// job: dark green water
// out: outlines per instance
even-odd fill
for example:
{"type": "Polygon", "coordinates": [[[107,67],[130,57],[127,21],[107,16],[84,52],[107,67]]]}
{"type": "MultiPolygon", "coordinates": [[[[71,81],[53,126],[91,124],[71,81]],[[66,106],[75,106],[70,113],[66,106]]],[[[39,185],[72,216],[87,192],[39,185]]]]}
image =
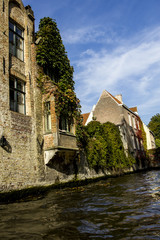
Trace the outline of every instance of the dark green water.
{"type": "Polygon", "coordinates": [[[62,239],[66,240],[89,239],[122,239],[126,240],[131,239],[160,239],[160,171],[149,171],[151,172],[141,173],[110,179],[75,189],[71,189],[55,190],[51,192],[44,198],[40,200],[4,205],[0,205],[0,239],[4,240],[7,239],[23,239],[48,240],[52,239],[57,240],[62,239]]]}

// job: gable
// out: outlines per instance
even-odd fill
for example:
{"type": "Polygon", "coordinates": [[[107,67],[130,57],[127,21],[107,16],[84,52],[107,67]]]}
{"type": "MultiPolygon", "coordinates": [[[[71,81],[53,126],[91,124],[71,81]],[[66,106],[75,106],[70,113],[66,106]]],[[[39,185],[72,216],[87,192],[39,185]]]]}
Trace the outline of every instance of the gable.
{"type": "Polygon", "coordinates": [[[114,97],[108,92],[105,90],[104,90],[101,95],[97,103],[93,113],[96,120],[102,123],[104,123],[108,121],[113,123],[116,124],[120,124],[121,120],[122,108],[122,104],[119,100],[114,97]]]}

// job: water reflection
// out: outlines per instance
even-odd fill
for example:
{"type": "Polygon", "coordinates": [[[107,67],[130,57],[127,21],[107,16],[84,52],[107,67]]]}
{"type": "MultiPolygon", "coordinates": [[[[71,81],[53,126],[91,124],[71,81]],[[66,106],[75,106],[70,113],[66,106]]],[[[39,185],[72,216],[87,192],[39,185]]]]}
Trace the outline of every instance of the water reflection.
{"type": "Polygon", "coordinates": [[[0,205],[0,211],[1,215],[0,222],[0,239],[48,239],[70,239],[119,239],[160,239],[160,171],[151,171],[151,172],[135,174],[106,180],[83,187],[53,191],[48,194],[44,199],[30,202],[17,203],[6,205],[0,205]]]}

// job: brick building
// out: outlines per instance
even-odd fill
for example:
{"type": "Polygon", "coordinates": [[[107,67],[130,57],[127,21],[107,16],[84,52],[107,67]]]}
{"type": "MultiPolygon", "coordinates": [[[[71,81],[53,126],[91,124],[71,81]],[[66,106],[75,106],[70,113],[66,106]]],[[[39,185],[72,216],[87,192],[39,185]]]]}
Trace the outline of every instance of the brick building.
{"type": "Polygon", "coordinates": [[[77,148],[75,134],[75,126],[68,128],[67,123],[61,125],[55,114],[55,104],[53,95],[48,98],[44,95],[42,95],[41,91],[37,86],[38,67],[36,63],[36,45],[34,41],[34,14],[30,6],[24,6],[21,0],[1,0],[0,3],[0,82],[0,191],[27,187],[35,185],[53,183],[73,177],[69,173],[73,172],[72,164],[68,164],[73,161],[77,152],[77,148]]]}
{"type": "MultiPolygon", "coordinates": [[[[115,97],[105,90],[104,90],[97,103],[93,108],[91,112],[87,114],[84,114],[84,119],[83,124],[86,125],[91,121],[96,120],[102,123],[104,123],[108,121],[113,123],[119,127],[121,135],[121,139],[122,139],[125,150],[130,152],[131,153],[136,157],[136,156],[143,155],[144,150],[143,146],[142,133],[140,126],[141,121],[139,115],[138,117],[137,107],[132,108],[128,108],[123,102],[122,99],[122,95],[116,95],[115,97]]],[[[152,135],[152,140],[154,143],[154,139],[152,135]]],[[[148,139],[148,134],[147,136],[147,141],[148,139]]]]}

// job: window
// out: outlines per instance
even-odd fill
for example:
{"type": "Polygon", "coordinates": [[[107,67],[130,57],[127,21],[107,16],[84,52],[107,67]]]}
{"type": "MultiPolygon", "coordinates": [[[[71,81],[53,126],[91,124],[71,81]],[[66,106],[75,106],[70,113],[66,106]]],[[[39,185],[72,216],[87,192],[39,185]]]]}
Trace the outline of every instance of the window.
{"type": "Polygon", "coordinates": [[[132,126],[131,117],[129,113],[128,113],[129,125],[132,126]]]}
{"type": "Polygon", "coordinates": [[[5,58],[3,56],[3,73],[5,76],[5,58]]]}
{"type": "Polygon", "coordinates": [[[72,123],[67,120],[69,119],[67,119],[62,116],[60,116],[59,125],[59,129],[66,132],[70,132],[73,133],[73,124],[72,123]]]}
{"type": "Polygon", "coordinates": [[[51,130],[51,117],[50,106],[50,102],[46,102],[45,105],[45,130],[46,132],[50,132],[51,130]]]}
{"type": "Polygon", "coordinates": [[[140,146],[138,138],[136,138],[137,145],[137,149],[140,150],[140,146]]]}
{"type": "Polygon", "coordinates": [[[11,54],[15,56],[21,60],[23,61],[24,59],[24,32],[22,28],[18,26],[17,25],[17,24],[11,21],[9,23],[9,50],[10,54],[11,54]]]}
{"type": "Polygon", "coordinates": [[[10,109],[13,111],[18,112],[24,114],[26,113],[25,98],[25,82],[22,81],[17,78],[13,77],[10,77],[10,109]]]}
{"type": "Polygon", "coordinates": [[[135,139],[134,135],[130,136],[132,137],[133,148],[136,149],[135,140],[135,139]]]}
{"type": "Polygon", "coordinates": [[[136,128],[135,116],[134,118],[134,116],[132,117],[133,121],[133,127],[136,128]]]}
{"type": "Polygon", "coordinates": [[[5,10],[5,5],[4,0],[3,1],[3,13],[5,10]]]}

